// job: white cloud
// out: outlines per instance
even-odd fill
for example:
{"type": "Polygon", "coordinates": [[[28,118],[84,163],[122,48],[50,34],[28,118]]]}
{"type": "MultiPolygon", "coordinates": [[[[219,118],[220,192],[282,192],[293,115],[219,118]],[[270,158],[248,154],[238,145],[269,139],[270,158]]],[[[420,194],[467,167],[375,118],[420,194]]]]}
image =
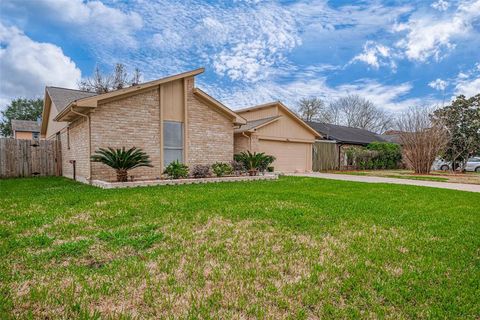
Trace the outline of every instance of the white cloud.
{"type": "Polygon", "coordinates": [[[445,81],[439,78],[437,78],[437,79],[428,83],[428,87],[429,86],[434,89],[440,91],[444,91],[448,85],[449,84],[445,81]]]}
{"type": "Polygon", "coordinates": [[[237,1],[234,6],[229,6],[191,1],[177,2],[159,0],[157,1],[146,1],[134,9],[143,17],[144,22],[143,35],[152,35],[151,41],[144,41],[149,50],[134,51],[129,54],[129,64],[142,63],[139,67],[154,77],[182,67],[191,65],[193,60],[197,66],[210,65],[213,72],[228,80],[252,82],[263,80],[290,67],[290,62],[285,58],[288,53],[301,44],[298,25],[289,9],[275,3],[261,2],[254,4],[237,1]],[[173,61],[178,65],[165,64],[168,60],[173,61]]]}
{"type": "Polygon", "coordinates": [[[423,62],[433,56],[437,61],[441,59],[445,53],[457,47],[453,40],[468,37],[473,29],[473,23],[477,21],[480,17],[480,0],[463,2],[452,15],[443,17],[437,16],[428,16],[412,17],[405,23],[397,24],[394,28],[394,32],[406,32],[405,38],[397,42],[397,47],[403,50],[408,59],[423,62]]]}
{"type": "Polygon", "coordinates": [[[462,94],[466,96],[466,97],[470,97],[475,95],[480,94],[480,77],[473,79],[463,80],[458,83],[455,88],[455,95],[459,95],[462,94]]]}
{"type": "Polygon", "coordinates": [[[393,54],[392,50],[388,47],[377,43],[373,41],[367,41],[364,46],[363,52],[355,56],[350,62],[351,63],[358,61],[363,62],[371,66],[375,69],[377,69],[381,66],[389,65],[393,70],[396,70],[396,65],[392,58],[393,54]]]}
{"type": "Polygon", "coordinates": [[[440,11],[446,11],[449,7],[450,3],[444,0],[439,0],[437,1],[432,3],[431,6],[433,8],[440,11]]]}
{"type": "Polygon", "coordinates": [[[72,60],[63,53],[62,49],[52,44],[36,42],[31,39],[16,27],[8,27],[0,23],[0,97],[1,107],[12,98],[19,97],[37,97],[42,95],[45,85],[51,85],[69,87],[73,88],[81,78],[81,72],[72,60]]]}
{"type": "MultiPolygon", "coordinates": [[[[412,89],[411,83],[402,83],[398,85],[385,85],[373,80],[366,79],[358,81],[352,84],[344,84],[336,86],[329,86],[325,77],[303,77],[299,76],[291,81],[280,83],[273,81],[266,81],[240,87],[234,89],[222,87],[211,86],[207,84],[201,84],[205,89],[233,109],[237,109],[267,102],[279,100],[283,102],[291,108],[295,108],[298,101],[301,97],[315,96],[323,99],[327,101],[331,101],[339,97],[349,94],[358,94],[370,100],[381,108],[393,111],[401,110],[411,105],[416,105],[420,103],[420,99],[418,100],[404,98],[412,89]]],[[[422,99],[421,101],[426,101],[431,99],[422,99]]]]}
{"type": "Polygon", "coordinates": [[[3,4],[4,10],[15,12],[38,19],[42,19],[54,24],[61,24],[66,30],[70,29],[73,37],[79,36],[85,39],[90,39],[89,43],[96,46],[135,47],[137,44],[134,33],[142,27],[143,23],[141,16],[134,12],[123,12],[122,10],[108,6],[99,1],[67,0],[45,0],[25,1],[5,0],[3,4]]]}

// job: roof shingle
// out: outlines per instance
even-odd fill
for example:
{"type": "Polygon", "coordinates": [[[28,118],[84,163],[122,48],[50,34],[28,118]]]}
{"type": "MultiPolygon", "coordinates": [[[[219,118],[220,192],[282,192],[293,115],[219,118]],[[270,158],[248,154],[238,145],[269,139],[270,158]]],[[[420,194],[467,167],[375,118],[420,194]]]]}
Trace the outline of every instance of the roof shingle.
{"type": "Polygon", "coordinates": [[[331,124],[308,121],[307,124],[308,124],[327,139],[331,140],[335,140],[339,142],[344,143],[357,144],[364,145],[368,144],[372,142],[387,142],[380,136],[373,132],[363,129],[349,127],[331,124]]]}
{"type": "Polygon", "coordinates": [[[280,116],[274,116],[272,117],[264,118],[255,120],[247,121],[247,123],[239,128],[234,130],[234,133],[240,133],[249,131],[254,129],[258,127],[276,119],[280,118],[280,116]]]}
{"type": "Polygon", "coordinates": [[[11,120],[12,131],[16,131],[35,132],[40,132],[40,126],[36,121],[24,120],[11,120]]]}
{"type": "Polygon", "coordinates": [[[95,96],[97,95],[97,93],[65,88],[53,87],[45,87],[48,93],[58,112],[60,112],[68,106],[72,102],[79,99],[95,96]]]}

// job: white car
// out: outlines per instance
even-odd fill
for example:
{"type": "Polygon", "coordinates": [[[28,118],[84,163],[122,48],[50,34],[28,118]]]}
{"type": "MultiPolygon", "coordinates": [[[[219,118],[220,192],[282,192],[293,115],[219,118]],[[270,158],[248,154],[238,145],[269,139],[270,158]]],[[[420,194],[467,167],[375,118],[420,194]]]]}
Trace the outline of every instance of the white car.
{"type": "MultiPolygon", "coordinates": [[[[469,158],[467,162],[465,167],[465,171],[476,172],[480,173],[480,157],[471,157],[473,158],[469,158]]],[[[437,159],[432,166],[434,171],[435,170],[447,171],[451,169],[451,163],[449,162],[444,161],[440,159],[437,159]]]]}
{"type": "Polygon", "coordinates": [[[475,172],[480,173],[480,157],[475,157],[468,159],[468,160],[465,167],[465,171],[475,172]]]}

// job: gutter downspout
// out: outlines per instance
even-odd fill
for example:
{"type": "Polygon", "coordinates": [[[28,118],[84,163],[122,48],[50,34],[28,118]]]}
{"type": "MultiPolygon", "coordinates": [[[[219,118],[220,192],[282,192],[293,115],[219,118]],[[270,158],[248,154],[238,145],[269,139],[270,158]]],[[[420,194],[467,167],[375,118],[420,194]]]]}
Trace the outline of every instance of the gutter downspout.
{"type": "Polygon", "coordinates": [[[70,109],[71,112],[75,114],[83,117],[87,119],[88,127],[88,141],[89,139],[88,148],[88,152],[89,162],[88,160],[89,168],[89,177],[87,177],[87,179],[91,185],[91,179],[92,173],[90,157],[91,157],[91,119],[89,115],[86,115],[78,112],[74,110],[74,106],[71,106],[70,109]]]}

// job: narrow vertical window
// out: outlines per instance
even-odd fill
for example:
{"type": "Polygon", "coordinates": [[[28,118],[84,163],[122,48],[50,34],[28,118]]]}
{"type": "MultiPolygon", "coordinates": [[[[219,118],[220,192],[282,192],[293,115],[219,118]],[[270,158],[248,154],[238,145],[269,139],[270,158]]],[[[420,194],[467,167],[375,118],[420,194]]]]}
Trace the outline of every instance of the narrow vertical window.
{"type": "Polygon", "coordinates": [[[163,153],[164,151],[164,166],[166,166],[172,162],[176,160],[183,163],[183,123],[179,122],[169,121],[164,121],[163,130],[164,148],[163,153]]]}

